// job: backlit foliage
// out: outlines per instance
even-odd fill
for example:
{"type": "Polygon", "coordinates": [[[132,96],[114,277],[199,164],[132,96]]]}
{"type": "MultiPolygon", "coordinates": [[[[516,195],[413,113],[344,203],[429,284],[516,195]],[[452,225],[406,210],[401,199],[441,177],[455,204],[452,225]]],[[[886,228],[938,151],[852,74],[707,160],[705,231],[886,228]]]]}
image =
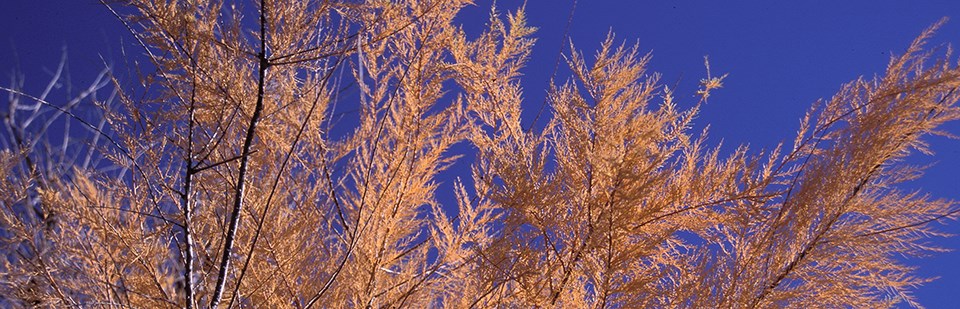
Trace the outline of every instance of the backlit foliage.
{"type": "Polygon", "coordinates": [[[364,1],[265,0],[240,4],[201,0],[130,0],[105,4],[134,35],[145,60],[139,84],[115,78],[116,95],[106,99],[92,94],[112,85],[99,81],[71,102],[93,102],[94,115],[74,113],[78,106],[20,92],[20,84],[2,88],[9,94],[0,167],[1,304],[19,306],[138,307],[558,307],[684,307],[703,308],[778,307],[892,307],[899,303],[916,304],[909,291],[928,280],[914,276],[900,255],[919,256],[939,249],[928,244],[933,222],[957,217],[956,203],[898,189],[896,184],[919,177],[921,169],[903,163],[909,152],[927,152],[922,138],[959,116],[960,67],[923,47],[933,30],[926,31],[877,78],[851,81],[829,100],[818,101],[803,120],[793,144],[762,152],[741,147],[728,154],[706,143],[706,132],[690,132],[699,108],[724,79],[707,73],[696,101],[679,100],[646,68],[652,57],[608,38],[593,58],[574,51],[564,56],[573,76],[548,89],[549,119],[543,129],[521,124],[523,95],[519,80],[535,39],[522,10],[503,15],[494,9],[483,33],[468,36],[453,18],[470,0],[364,1]],[[83,141],[53,146],[44,122],[69,122],[90,132],[83,141]],[[471,174],[450,176],[453,163],[470,159],[471,174]],[[440,190],[452,191],[453,205],[439,202],[440,190]]]}

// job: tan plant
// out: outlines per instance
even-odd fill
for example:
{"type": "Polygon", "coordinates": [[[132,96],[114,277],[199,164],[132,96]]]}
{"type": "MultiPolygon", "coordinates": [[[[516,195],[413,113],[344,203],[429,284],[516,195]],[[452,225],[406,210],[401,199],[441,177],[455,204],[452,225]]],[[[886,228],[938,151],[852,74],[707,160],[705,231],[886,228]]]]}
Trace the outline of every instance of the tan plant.
{"type": "MultiPolygon", "coordinates": [[[[897,255],[915,256],[938,250],[925,242],[938,233],[929,223],[958,216],[956,203],[898,189],[896,184],[918,177],[921,169],[903,163],[910,151],[927,152],[921,138],[959,116],[960,67],[923,48],[933,29],[924,32],[879,78],[855,80],[810,110],[793,145],[759,153],[742,147],[728,154],[705,144],[706,132],[690,133],[691,120],[724,78],[709,75],[702,81],[699,102],[681,102],[646,69],[651,57],[607,38],[593,61],[575,51],[566,56],[573,77],[547,91],[552,116],[542,131],[520,125],[523,98],[519,80],[534,41],[522,9],[502,17],[494,8],[484,33],[470,38],[453,19],[470,0],[364,1],[259,0],[246,7],[216,0],[129,0],[119,4],[104,3],[135,36],[149,63],[139,87],[115,80],[118,104],[101,104],[100,122],[87,121],[62,106],[8,87],[3,90],[37,107],[65,111],[64,117],[93,129],[86,147],[115,167],[60,160],[55,169],[37,167],[58,159],[20,141],[0,154],[0,232],[5,258],[0,265],[0,303],[21,306],[136,307],[696,307],[891,307],[903,302],[919,307],[909,291],[928,280],[916,277],[897,255]],[[447,169],[464,155],[472,159],[471,175],[451,175],[447,169]],[[453,190],[456,205],[439,203],[437,190],[453,190]]],[[[12,133],[30,131],[28,123],[7,121],[12,133]]]]}

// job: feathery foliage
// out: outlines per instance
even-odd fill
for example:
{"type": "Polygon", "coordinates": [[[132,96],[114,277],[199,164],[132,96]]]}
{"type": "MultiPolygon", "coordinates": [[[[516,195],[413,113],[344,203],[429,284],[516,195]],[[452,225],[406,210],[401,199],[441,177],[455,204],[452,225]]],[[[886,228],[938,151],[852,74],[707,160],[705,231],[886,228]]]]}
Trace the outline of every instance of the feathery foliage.
{"type": "Polygon", "coordinates": [[[916,277],[899,256],[919,256],[940,250],[925,241],[939,234],[930,223],[958,217],[957,203],[899,189],[896,184],[919,177],[922,169],[903,163],[909,152],[927,152],[922,138],[960,116],[960,67],[923,45],[936,27],[924,32],[876,78],[855,80],[809,110],[792,145],[758,153],[741,147],[728,154],[706,144],[706,132],[691,132],[691,120],[724,78],[708,75],[702,82],[698,102],[682,102],[646,68],[652,57],[608,38],[592,60],[578,51],[565,56],[573,76],[548,90],[550,117],[542,130],[522,126],[523,97],[519,79],[535,39],[522,9],[504,16],[493,9],[486,31],[470,38],[453,19],[470,0],[372,1],[259,0],[245,5],[206,0],[126,0],[122,4],[104,3],[134,35],[147,60],[139,85],[129,86],[104,72],[88,89],[63,105],[43,95],[24,94],[19,83],[2,89],[9,94],[0,164],[0,241],[4,258],[0,263],[0,304],[19,306],[137,307],[625,307],[892,307],[900,303],[919,306],[909,291],[928,279],[916,277]],[[463,155],[458,144],[471,148],[472,173],[453,180],[442,174],[463,155]],[[48,128],[55,122],[83,128],[54,143],[48,128]],[[453,190],[456,205],[440,204],[437,190],[453,190]],[[108,99],[95,94],[113,88],[108,99]]]}

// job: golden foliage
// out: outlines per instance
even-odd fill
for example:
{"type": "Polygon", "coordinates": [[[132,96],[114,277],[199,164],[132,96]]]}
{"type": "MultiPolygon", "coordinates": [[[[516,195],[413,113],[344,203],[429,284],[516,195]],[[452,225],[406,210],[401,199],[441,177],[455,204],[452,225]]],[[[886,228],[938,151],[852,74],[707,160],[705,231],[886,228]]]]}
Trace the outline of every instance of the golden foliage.
{"type": "MultiPolygon", "coordinates": [[[[920,255],[939,249],[926,245],[934,221],[958,217],[956,203],[900,190],[895,184],[918,177],[920,169],[902,163],[909,151],[926,151],[922,138],[959,116],[960,67],[923,49],[932,29],[923,33],[902,56],[892,59],[884,76],[850,82],[832,99],[817,103],[805,118],[792,148],[755,153],[742,146],[729,155],[705,145],[705,133],[690,133],[691,122],[711,91],[721,87],[723,78],[709,75],[701,82],[700,102],[679,102],[646,67],[651,58],[608,37],[593,61],[576,51],[566,57],[573,78],[547,91],[552,117],[542,131],[522,127],[521,71],[534,43],[523,9],[503,17],[494,9],[485,32],[471,39],[453,19],[471,1],[351,1],[262,0],[246,8],[217,1],[128,0],[120,7],[107,5],[135,35],[156,73],[144,75],[142,86],[119,91],[117,107],[102,106],[106,127],[91,144],[115,169],[69,163],[54,169],[37,168],[35,161],[51,160],[27,145],[0,153],[0,231],[6,259],[0,264],[2,301],[7,305],[105,307],[640,307],[891,307],[903,301],[918,307],[909,291],[927,279],[915,277],[896,255],[920,255]],[[457,144],[472,146],[472,175],[451,182],[444,172],[461,157],[457,144]],[[456,205],[440,205],[437,190],[453,190],[456,205]]],[[[5,88],[10,94],[54,108],[48,101],[5,88]]]]}

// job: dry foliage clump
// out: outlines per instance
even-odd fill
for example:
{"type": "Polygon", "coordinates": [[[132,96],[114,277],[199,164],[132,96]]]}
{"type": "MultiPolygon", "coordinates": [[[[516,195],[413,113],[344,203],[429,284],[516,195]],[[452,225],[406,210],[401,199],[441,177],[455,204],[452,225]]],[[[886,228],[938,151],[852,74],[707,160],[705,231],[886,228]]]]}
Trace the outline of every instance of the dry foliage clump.
{"type": "Polygon", "coordinates": [[[892,307],[904,302],[918,307],[909,290],[928,280],[914,276],[899,255],[916,256],[940,249],[927,245],[934,221],[957,218],[957,203],[897,189],[898,183],[919,177],[921,169],[902,162],[911,151],[926,152],[922,138],[960,115],[960,67],[923,49],[933,30],[926,31],[877,78],[855,80],[809,111],[793,144],[757,154],[743,146],[729,155],[705,144],[705,134],[689,130],[700,106],[723,79],[709,76],[701,84],[700,102],[681,102],[646,69],[650,58],[609,38],[592,61],[577,51],[566,56],[573,77],[547,91],[552,118],[542,131],[521,126],[522,92],[518,78],[534,41],[522,9],[504,17],[494,11],[483,34],[469,38],[453,19],[468,0],[378,1],[261,0],[244,6],[205,0],[130,0],[106,5],[136,37],[148,64],[138,86],[103,77],[66,105],[10,87],[0,165],[0,303],[5,306],[160,307],[683,307],[892,307]],[[464,153],[458,145],[468,145],[473,173],[452,180],[446,171],[464,153]],[[57,146],[46,130],[55,122],[73,123],[89,133],[67,133],[57,146]],[[439,204],[437,191],[454,190],[456,205],[439,204]],[[97,114],[78,114],[79,102],[90,102],[97,114]],[[109,85],[119,90],[107,99],[94,94],[109,85]]]}

